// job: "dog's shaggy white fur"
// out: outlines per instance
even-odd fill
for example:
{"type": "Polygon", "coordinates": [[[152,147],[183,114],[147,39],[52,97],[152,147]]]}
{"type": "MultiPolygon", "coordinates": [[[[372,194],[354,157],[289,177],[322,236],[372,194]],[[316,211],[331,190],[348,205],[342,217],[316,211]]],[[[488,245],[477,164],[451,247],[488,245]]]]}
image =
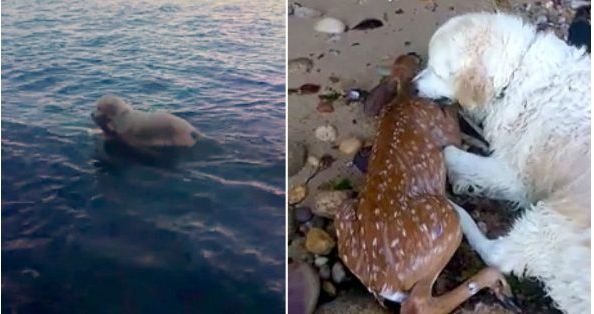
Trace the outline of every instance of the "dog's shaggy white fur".
{"type": "Polygon", "coordinates": [[[458,101],[462,107],[475,121],[483,124],[485,138],[490,144],[493,153],[488,157],[473,155],[453,147],[445,148],[445,157],[449,176],[456,193],[470,193],[496,199],[512,200],[527,209],[516,221],[507,235],[495,240],[489,240],[481,233],[472,219],[461,207],[457,206],[465,235],[487,264],[497,267],[505,272],[536,277],[543,281],[549,294],[560,309],[567,313],[590,313],[590,121],[591,111],[590,82],[591,60],[584,50],[571,47],[551,33],[537,33],[534,26],[527,24],[519,17],[502,14],[474,13],[454,17],[437,30],[430,41],[428,67],[415,78],[421,96],[436,98],[446,97],[458,101]]]}

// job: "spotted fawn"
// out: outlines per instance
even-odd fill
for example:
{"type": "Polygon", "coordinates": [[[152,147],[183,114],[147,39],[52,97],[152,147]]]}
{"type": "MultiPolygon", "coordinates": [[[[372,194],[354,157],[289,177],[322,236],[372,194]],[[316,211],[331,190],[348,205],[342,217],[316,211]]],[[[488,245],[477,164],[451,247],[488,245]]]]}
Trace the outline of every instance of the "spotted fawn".
{"type": "Polygon", "coordinates": [[[455,108],[451,105],[444,109],[428,100],[415,97],[410,91],[413,78],[419,66],[419,58],[413,55],[404,55],[397,58],[392,68],[391,77],[382,84],[396,84],[397,95],[380,113],[379,124],[368,166],[366,181],[358,198],[343,205],[336,215],[335,223],[340,257],[348,267],[380,302],[386,299],[401,303],[401,313],[441,314],[450,312],[481,289],[490,288],[505,303],[511,307],[511,292],[503,276],[494,268],[486,268],[453,290],[439,297],[432,297],[432,287],[436,279],[461,243],[462,234],[457,213],[446,197],[446,171],[441,148],[447,145],[460,145],[460,132],[455,108]]]}

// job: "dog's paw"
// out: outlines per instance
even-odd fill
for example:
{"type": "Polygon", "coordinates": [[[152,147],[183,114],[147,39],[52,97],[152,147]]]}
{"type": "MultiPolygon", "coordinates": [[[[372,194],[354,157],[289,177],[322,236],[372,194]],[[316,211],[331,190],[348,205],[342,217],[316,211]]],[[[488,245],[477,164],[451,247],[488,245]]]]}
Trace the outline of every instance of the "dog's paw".
{"type": "Polygon", "coordinates": [[[477,183],[476,176],[465,158],[467,153],[454,147],[446,147],[444,150],[444,154],[447,171],[448,179],[452,186],[453,191],[455,194],[464,195],[476,196],[480,195],[484,188],[477,183]]]}
{"type": "Polygon", "coordinates": [[[450,175],[450,181],[452,185],[452,189],[455,194],[459,195],[478,196],[482,196],[482,191],[484,189],[480,186],[472,183],[462,178],[458,177],[452,178],[450,175]]]}

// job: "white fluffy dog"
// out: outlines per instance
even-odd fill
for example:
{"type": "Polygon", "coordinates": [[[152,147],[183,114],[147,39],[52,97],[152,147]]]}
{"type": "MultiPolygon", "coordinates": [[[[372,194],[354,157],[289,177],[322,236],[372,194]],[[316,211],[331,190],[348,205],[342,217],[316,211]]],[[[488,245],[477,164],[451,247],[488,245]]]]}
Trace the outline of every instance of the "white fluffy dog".
{"type": "Polygon", "coordinates": [[[446,165],[455,193],[470,193],[496,199],[511,200],[527,208],[525,213],[517,219],[507,235],[491,241],[481,233],[470,216],[458,206],[465,235],[487,264],[497,267],[504,272],[537,277],[545,283],[547,291],[560,309],[567,313],[581,314],[590,312],[590,172],[591,60],[584,50],[571,47],[551,33],[538,33],[532,25],[526,23],[519,17],[504,14],[474,13],[454,17],[437,30],[430,41],[428,67],[415,78],[421,96],[436,98],[446,97],[458,101],[463,109],[474,121],[483,125],[485,138],[490,144],[493,153],[488,157],[474,155],[453,147],[445,148],[446,165]]]}
{"type": "Polygon", "coordinates": [[[127,103],[119,97],[111,95],[107,95],[102,97],[97,101],[95,110],[92,114],[92,118],[108,138],[114,139],[122,142],[134,147],[165,147],[169,146],[190,147],[196,143],[199,137],[198,131],[186,121],[167,112],[142,112],[134,109],[127,103]]]}

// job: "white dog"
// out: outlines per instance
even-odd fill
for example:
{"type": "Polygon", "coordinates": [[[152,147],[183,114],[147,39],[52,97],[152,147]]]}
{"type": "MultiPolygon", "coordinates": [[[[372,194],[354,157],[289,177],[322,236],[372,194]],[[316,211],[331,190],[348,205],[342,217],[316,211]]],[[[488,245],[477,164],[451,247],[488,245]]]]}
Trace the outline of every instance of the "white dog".
{"type": "Polygon", "coordinates": [[[445,148],[446,165],[455,193],[469,193],[516,202],[526,208],[526,212],[516,221],[507,235],[495,240],[489,240],[481,233],[470,216],[458,206],[465,235],[487,264],[497,267],[504,272],[537,277],[545,283],[547,291],[560,309],[567,313],[581,314],[590,312],[590,117],[591,60],[584,50],[571,47],[551,33],[537,33],[535,27],[524,22],[521,18],[503,14],[473,13],[452,18],[435,32],[429,44],[428,67],[417,76],[416,80],[420,95],[433,98],[445,97],[458,101],[463,109],[475,122],[483,124],[485,138],[490,144],[493,153],[488,157],[477,156],[453,147],[445,148]]]}
{"type": "Polygon", "coordinates": [[[95,111],[92,114],[92,118],[108,138],[114,139],[122,142],[134,147],[164,147],[168,146],[189,147],[193,146],[197,141],[199,137],[198,131],[186,121],[167,112],[142,112],[134,109],[127,103],[119,97],[110,95],[102,96],[97,102],[95,111]]]}

